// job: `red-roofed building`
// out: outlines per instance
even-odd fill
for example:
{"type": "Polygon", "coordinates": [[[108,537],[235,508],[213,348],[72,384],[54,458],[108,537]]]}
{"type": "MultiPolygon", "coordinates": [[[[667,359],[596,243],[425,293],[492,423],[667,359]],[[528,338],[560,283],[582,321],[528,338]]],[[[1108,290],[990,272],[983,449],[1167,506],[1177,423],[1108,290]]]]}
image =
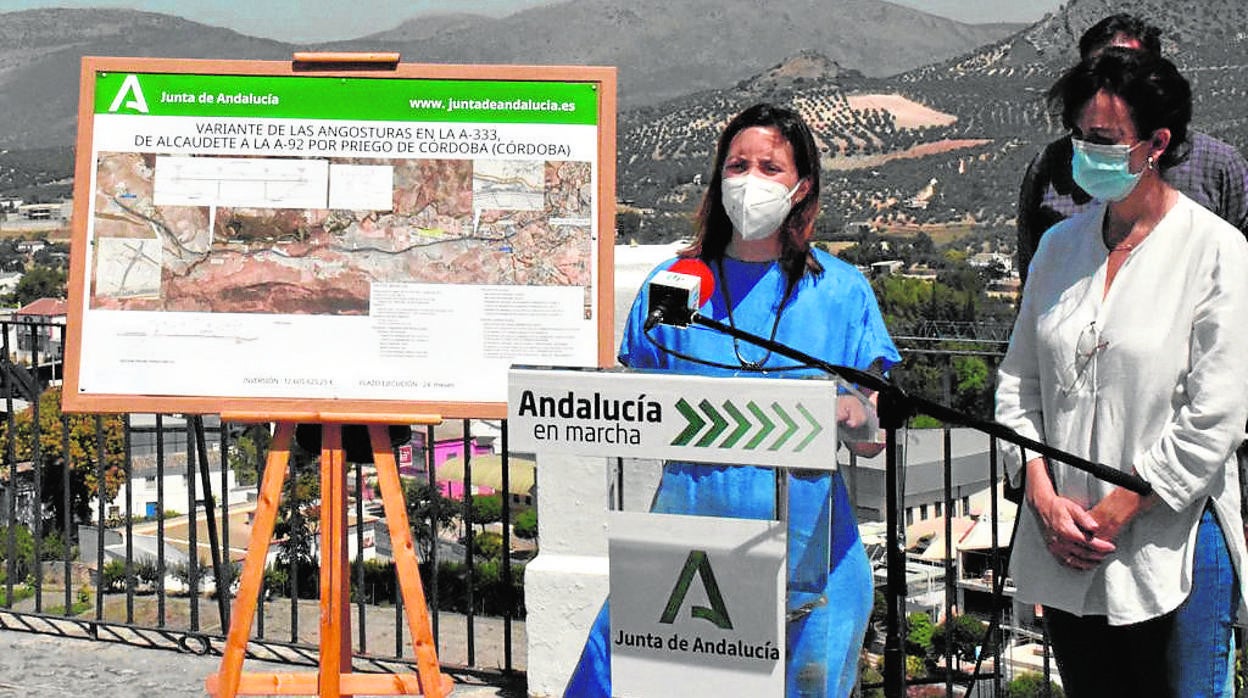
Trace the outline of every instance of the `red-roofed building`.
{"type": "Polygon", "coordinates": [[[10,346],[16,362],[30,364],[37,359],[40,364],[62,360],[68,303],[64,300],[44,297],[34,301],[19,309],[13,315],[14,324],[10,326],[14,336],[10,340],[10,346]]]}

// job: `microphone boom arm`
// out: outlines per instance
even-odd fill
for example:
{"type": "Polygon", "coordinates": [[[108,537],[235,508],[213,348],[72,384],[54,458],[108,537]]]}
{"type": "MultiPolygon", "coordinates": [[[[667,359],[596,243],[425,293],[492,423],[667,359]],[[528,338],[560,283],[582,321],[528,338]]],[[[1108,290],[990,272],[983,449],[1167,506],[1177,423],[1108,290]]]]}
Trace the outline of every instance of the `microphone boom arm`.
{"type": "Polygon", "coordinates": [[[922,413],[942,421],[976,429],[1029,450],[1065,463],[1105,481],[1145,496],[1152,492],[1151,485],[1144,479],[1077,456],[1038,441],[1022,436],[1015,431],[997,422],[984,420],[921,397],[909,394],[883,377],[851,367],[831,364],[786,345],[711,319],[694,312],[690,319],[690,323],[707,327],[872,390],[879,392],[879,409],[881,425],[887,428],[899,428],[912,415],[922,413]]]}

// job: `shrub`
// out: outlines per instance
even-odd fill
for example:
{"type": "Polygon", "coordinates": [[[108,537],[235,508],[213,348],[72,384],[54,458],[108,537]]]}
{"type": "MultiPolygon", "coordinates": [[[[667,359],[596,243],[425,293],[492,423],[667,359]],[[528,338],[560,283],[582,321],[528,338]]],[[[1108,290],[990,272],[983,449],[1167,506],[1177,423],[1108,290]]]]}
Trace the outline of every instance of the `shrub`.
{"type": "Polygon", "coordinates": [[[190,563],[176,563],[168,568],[168,574],[184,585],[188,594],[198,594],[202,589],[205,578],[211,574],[210,568],[206,569],[202,562],[198,564],[193,575],[190,563]]]}
{"type": "Polygon", "coordinates": [[[1025,672],[1020,674],[1006,686],[1006,698],[1045,698],[1051,696],[1051,698],[1064,698],[1064,691],[1057,683],[1050,681],[1047,692],[1043,676],[1034,672],[1025,672]]]}
{"type": "MultiPolygon", "coordinates": [[[[33,567],[33,537],[27,527],[18,524],[12,531],[6,526],[0,526],[0,563],[8,563],[9,545],[9,535],[13,535],[15,550],[14,560],[14,579],[24,579],[33,567]]],[[[2,564],[6,568],[7,573],[7,564],[2,564]]]]}
{"type": "Polygon", "coordinates": [[[503,535],[492,532],[477,533],[473,538],[473,547],[474,555],[478,556],[487,560],[496,560],[500,558],[503,553],[503,535]]]}
{"type": "Polygon", "coordinates": [[[907,655],[905,658],[905,674],[908,679],[922,678],[927,676],[928,671],[925,659],[922,657],[907,655]]]}
{"type": "MultiPolygon", "coordinates": [[[[500,560],[489,560],[474,565],[473,574],[474,590],[471,607],[475,613],[502,616],[508,608],[508,587],[502,573],[502,565],[500,560]]],[[[464,613],[468,611],[468,570],[465,564],[457,562],[443,562],[438,567],[439,609],[464,613]]],[[[524,616],[524,565],[512,565],[512,582],[510,590],[510,605],[511,615],[518,618],[524,616]]],[[[425,566],[421,572],[428,590],[428,570],[425,566]]]]}
{"type": "Polygon", "coordinates": [[[34,589],[26,585],[16,586],[13,590],[13,595],[11,599],[7,596],[7,588],[0,588],[0,606],[7,606],[16,603],[34,596],[34,589]]]}
{"type": "Polygon", "coordinates": [[[538,534],[538,523],[536,511],[532,509],[525,509],[517,514],[514,521],[513,530],[516,537],[528,540],[535,539],[538,534]]]}
{"type": "MultiPolygon", "coordinates": [[[[224,564],[223,576],[220,587],[214,585],[214,590],[209,596],[214,599],[225,589],[228,598],[230,591],[239,580],[241,576],[242,568],[242,562],[238,561],[229,561],[224,564]]],[[[215,571],[211,568],[205,571],[206,576],[215,580],[215,571]]]]}
{"type": "Polygon", "coordinates": [[[378,560],[367,560],[361,562],[358,558],[352,562],[351,583],[351,597],[353,602],[358,602],[361,598],[368,603],[375,604],[386,604],[393,603],[398,596],[397,581],[394,562],[385,562],[378,560]],[[363,588],[360,587],[359,574],[362,565],[363,571],[363,588]]]}
{"type": "Polygon", "coordinates": [[[124,591],[126,587],[126,566],[124,561],[117,559],[113,559],[106,562],[101,574],[99,585],[100,589],[107,593],[124,591]]]}
{"type": "Polygon", "coordinates": [[[931,650],[934,627],[930,617],[924,612],[915,612],[907,615],[907,633],[905,641],[905,650],[906,654],[922,657],[926,656],[931,650]]]}
{"type": "Polygon", "coordinates": [[[270,592],[290,597],[295,589],[296,583],[299,598],[310,599],[319,597],[319,564],[314,558],[310,561],[300,556],[297,565],[292,565],[291,560],[279,554],[273,565],[267,570],[265,576],[267,588],[270,592]],[[298,576],[297,580],[292,580],[292,571],[297,571],[298,576]]]}
{"type": "Polygon", "coordinates": [[[134,561],[132,567],[135,580],[137,584],[143,584],[153,589],[160,580],[156,560],[146,556],[134,561]]]}
{"type": "Polygon", "coordinates": [[[284,568],[280,568],[276,566],[270,566],[265,569],[263,577],[263,587],[266,593],[271,594],[288,594],[289,576],[288,571],[284,568]]]}
{"type": "Polygon", "coordinates": [[[875,685],[873,688],[866,688],[862,690],[862,698],[885,698],[883,688],[877,685],[883,683],[883,676],[876,664],[870,660],[870,655],[865,652],[860,654],[859,665],[860,686],[875,685]]]}

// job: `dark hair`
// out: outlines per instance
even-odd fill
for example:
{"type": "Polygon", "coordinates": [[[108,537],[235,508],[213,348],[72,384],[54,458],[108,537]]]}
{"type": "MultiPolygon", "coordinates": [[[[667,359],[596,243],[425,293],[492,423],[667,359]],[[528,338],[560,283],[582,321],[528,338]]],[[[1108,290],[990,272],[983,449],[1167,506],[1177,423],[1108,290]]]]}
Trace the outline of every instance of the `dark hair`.
{"type": "Polygon", "coordinates": [[[1164,169],[1176,163],[1181,146],[1186,142],[1192,110],[1190,85],[1170,60],[1144,52],[1118,47],[1111,47],[1096,55],[1084,60],[1061,76],[1048,93],[1050,110],[1061,115],[1061,122],[1066,129],[1072,129],[1085,106],[1101,90],[1122,99],[1126,103],[1137,135],[1144,139],[1160,128],[1170,129],[1171,139],[1158,164],[1164,169]]]}
{"type": "Polygon", "coordinates": [[[1108,47],[1116,36],[1122,35],[1139,41],[1143,50],[1157,57],[1161,56],[1160,28],[1147,22],[1141,18],[1127,13],[1119,13],[1104,18],[1085,31],[1079,41],[1079,50],[1081,59],[1087,59],[1091,54],[1108,47]]]}
{"type": "Polygon", "coordinates": [[[729,122],[720,136],[707,190],[696,215],[697,236],[689,247],[681,251],[681,256],[696,257],[709,262],[723,257],[732,236],[733,227],[722,202],[723,169],[730,145],[736,135],[750,127],[769,127],[777,129],[792,147],[797,174],[809,182],[809,189],[802,201],[795,204],[780,229],[781,251],[779,261],[790,286],[794,285],[806,270],[817,273],[823,270],[811,252],[810,243],[819,206],[820,180],[819,152],[810,129],[795,110],[761,102],[746,109],[729,122]]]}

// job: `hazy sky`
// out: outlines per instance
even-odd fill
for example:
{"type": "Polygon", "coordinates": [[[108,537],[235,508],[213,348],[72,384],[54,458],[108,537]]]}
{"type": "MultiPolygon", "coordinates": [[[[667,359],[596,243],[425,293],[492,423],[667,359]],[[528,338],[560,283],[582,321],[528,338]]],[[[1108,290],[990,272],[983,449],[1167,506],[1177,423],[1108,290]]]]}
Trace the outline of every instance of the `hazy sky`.
{"type": "MultiPolygon", "coordinates": [[[[470,12],[499,16],[541,4],[551,4],[556,0],[367,0],[352,2],[320,0],[123,0],[0,0],[0,12],[46,7],[121,7],[176,15],[198,22],[231,28],[241,33],[292,42],[332,40],[352,38],[391,28],[404,20],[426,12],[470,12]]],[[[891,0],[896,3],[967,22],[1030,22],[1059,7],[1063,0],[891,0]]]]}

